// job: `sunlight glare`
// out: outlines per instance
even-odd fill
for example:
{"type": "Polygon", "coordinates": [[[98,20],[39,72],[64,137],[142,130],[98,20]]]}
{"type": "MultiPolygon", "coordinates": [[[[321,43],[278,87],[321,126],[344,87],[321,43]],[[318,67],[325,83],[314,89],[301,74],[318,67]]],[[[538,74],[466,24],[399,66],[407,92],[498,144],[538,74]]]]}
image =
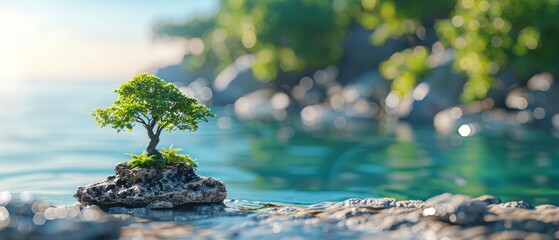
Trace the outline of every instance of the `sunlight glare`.
{"type": "Polygon", "coordinates": [[[462,137],[466,137],[471,136],[472,132],[472,130],[470,126],[466,124],[459,126],[458,132],[462,137]]]}
{"type": "MultiPolygon", "coordinates": [[[[133,10],[141,11],[132,20],[129,11],[116,12],[127,5],[122,5],[105,3],[101,4],[79,3],[64,1],[53,3],[15,1],[13,2],[0,2],[0,82],[28,80],[87,80],[92,79],[103,80],[125,79],[132,75],[164,65],[175,64],[183,59],[185,50],[191,50],[192,54],[200,54],[204,48],[199,40],[192,40],[188,49],[183,40],[175,40],[167,38],[153,38],[152,25],[156,18],[173,11],[169,3],[150,7],[134,5],[133,10]],[[107,13],[106,17],[94,18],[96,10],[107,13]],[[69,9],[77,10],[77,12],[66,11],[69,9]],[[86,6],[94,8],[86,10],[86,6]]],[[[192,15],[210,11],[211,7],[217,5],[199,3],[199,7],[205,6],[206,10],[197,12],[188,12],[192,15]]]]}

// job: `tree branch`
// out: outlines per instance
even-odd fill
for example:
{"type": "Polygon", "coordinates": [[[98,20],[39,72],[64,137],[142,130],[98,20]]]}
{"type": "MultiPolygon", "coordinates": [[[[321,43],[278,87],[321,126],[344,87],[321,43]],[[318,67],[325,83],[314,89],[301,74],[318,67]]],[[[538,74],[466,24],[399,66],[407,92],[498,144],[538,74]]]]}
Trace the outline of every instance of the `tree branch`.
{"type": "Polygon", "coordinates": [[[148,126],[149,132],[150,130],[153,134],[153,131],[156,125],[157,125],[157,121],[158,121],[157,117],[153,117],[151,120],[151,121],[148,122],[148,126]]]}
{"type": "Polygon", "coordinates": [[[168,117],[167,116],[166,114],[163,114],[159,120],[162,121],[166,121],[168,117]]]}
{"type": "Polygon", "coordinates": [[[135,118],[137,122],[142,124],[143,126],[147,128],[148,126],[148,125],[145,121],[145,120],[138,116],[135,116],[135,118]]]}
{"type": "Polygon", "coordinates": [[[145,113],[141,112],[139,113],[146,119],[147,119],[148,122],[151,120],[145,113]]]}
{"type": "Polygon", "coordinates": [[[165,127],[163,126],[158,126],[157,128],[156,135],[160,135],[162,131],[165,127]]]}
{"type": "Polygon", "coordinates": [[[159,135],[162,131],[164,129],[171,124],[169,123],[165,123],[167,124],[159,125],[156,132],[156,134],[157,134],[159,135]]]}

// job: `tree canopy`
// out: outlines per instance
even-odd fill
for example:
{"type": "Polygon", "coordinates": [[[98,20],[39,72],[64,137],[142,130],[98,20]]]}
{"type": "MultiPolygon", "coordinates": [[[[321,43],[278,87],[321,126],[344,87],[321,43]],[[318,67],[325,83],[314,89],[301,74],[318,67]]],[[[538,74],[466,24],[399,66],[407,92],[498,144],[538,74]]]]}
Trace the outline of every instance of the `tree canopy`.
{"type": "Polygon", "coordinates": [[[407,40],[409,49],[395,53],[380,66],[380,73],[392,82],[393,90],[403,95],[409,93],[425,74],[435,67],[443,52],[449,52],[453,57],[454,70],[467,76],[468,81],[463,90],[462,99],[468,101],[484,98],[490,89],[503,87],[497,75],[506,68],[513,69],[524,80],[537,73],[546,71],[557,74],[559,48],[555,44],[559,39],[559,25],[554,23],[559,19],[559,0],[530,1],[518,0],[434,0],[429,2],[405,0],[332,0],[326,1],[300,0],[222,0],[219,10],[213,18],[197,19],[184,24],[162,23],[156,26],[155,31],[160,35],[202,39],[204,46],[203,52],[193,55],[187,63],[191,66],[200,66],[207,62],[219,62],[218,70],[224,68],[240,55],[252,54],[256,57],[252,72],[258,79],[271,80],[281,71],[296,71],[311,67],[321,67],[338,64],[343,54],[342,43],[352,22],[372,31],[370,44],[383,45],[389,38],[398,38],[407,40]],[[434,36],[434,40],[428,40],[428,36],[434,36]]]}
{"type": "Polygon", "coordinates": [[[198,104],[196,99],[184,95],[174,84],[166,82],[156,76],[143,73],[134,77],[129,81],[120,85],[115,91],[119,96],[110,107],[103,109],[98,108],[94,110],[92,114],[98,124],[103,127],[110,125],[118,131],[126,129],[131,130],[138,123],[146,129],[151,140],[148,149],[148,155],[160,155],[155,148],[159,140],[159,136],[164,129],[170,132],[175,130],[190,131],[197,131],[199,121],[208,122],[207,117],[214,117],[209,108],[202,104],[198,104]]]}
{"type": "Polygon", "coordinates": [[[301,70],[310,67],[325,67],[339,61],[342,55],[342,49],[339,43],[343,40],[345,29],[337,24],[336,12],[331,6],[331,1],[289,0],[264,0],[262,1],[222,1],[220,10],[214,18],[196,19],[185,24],[169,24],[163,23],[156,25],[155,30],[160,35],[184,37],[189,38],[201,38],[204,42],[204,52],[189,59],[189,64],[199,66],[207,62],[219,62],[218,70],[222,70],[234,61],[237,57],[247,54],[252,54],[256,57],[252,73],[260,80],[271,80],[280,72],[301,70]]]}

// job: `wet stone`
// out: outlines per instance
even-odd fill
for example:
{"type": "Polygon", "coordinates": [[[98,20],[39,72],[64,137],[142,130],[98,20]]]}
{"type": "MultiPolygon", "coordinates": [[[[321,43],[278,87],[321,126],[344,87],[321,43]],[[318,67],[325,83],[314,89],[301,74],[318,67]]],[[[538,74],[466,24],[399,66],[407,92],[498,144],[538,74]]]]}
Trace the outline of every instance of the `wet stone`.
{"type": "Polygon", "coordinates": [[[463,195],[454,195],[447,193],[433,197],[425,202],[425,208],[423,212],[423,216],[432,216],[436,217],[440,220],[455,224],[469,224],[482,221],[487,209],[485,203],[470,198],[470,197],[463,195]]]}
{"type": "Polygon", "coordinates": [[[188,205],[209,204],[222,203],[227,194],[225,185],[217,179],[198,176],[188,164],[180,164],[171,166],[143,168],[138,167],[134,168],[130,168],[126,163],[120,163],[115,166],[115,171],[116,175],[107,177],[104,181],[98,183],[90,184],[84,187],[79,187],[74,197],[84,206],[95,205],[105,208],[117,206],[132,207],[145,207],[157,209],[172,208],[188,205]]]}
{"type": "Polygon", "coordinates": [[[546,205],[539,207],[537,211],[520,208],[505,208],[480,200],[461,195],[444,194],[432,198],[424,202],[415,200],[405,201],[398,201],[389,198],[351,199],[340,202],[326,202],[305,206],[285,206],[261,203],[253,203],[240,200],[228,200],[225,205],[198,206],[191,209],[153,210],[145,208],[130,209],[122,208],[111,208],[110,213],[131,214],[142,218],[155,219],[165,222],[158,224],[151,222],[139,222],[123,228],[121,239],[135,239],[139,234],[144,238],[166,238],[237,239],[286,239],[295,238],[316,239],[492,239],[499,239],[503,236],[514,239],[530,238],[539,239],[555,239],[559,229],[558,219],[559,211],[554,206],[546,205]],[[452,221],[452,214],[458,215],[464,209],[469,214],[485,217],[467,221],[452,221]],[[451,215],[435,215],[437,210],[441,213],[445,212],[451,215]]]}
{"type": "Polygon", "coordinates": [[[405,201],[397,201],[395,204],[396,207],[409,208],[423,208],[424,206],[424,202],[419,200],[407,200],[405,201]]]}
{"type": "Polygon", "coordinates": [[[497,197],[490,195],[485,195],[472,199],[475,200],[483,202],[487,205],[495,204],[499,204],[502,203],[501,199],[497,197]]]}
{"type": "MultiPolygon", "coordinates": [[[[236,200],[230,200],[220,207],[209,207],[205,210],[169,210],[161,211],[142,208],[141,214],[136,210],[128,210],[128,213],[150,218],[157,215],[158,220],[174,220],[172,225],[155,226],[152,224],[134,225],[133,231],[145,233],[144,238],[157,237],[162,226],[169,230],[167,237],[174,238],[229,239],[289,239],[293,238],[316,239],[490,239],[501,239],[500,236],[506,236],[513,239],[523,239],[523,237],[535,237],[535,239],[553,239],[559,230],[558,218],[559,212],[549,205],[545,206],[546,210],[536,211],[519,208],[504,208],[462,195],[443,194],[432,198],[424,202],[416,200],[399,201],[389,198],[350,199],[339,202],[324,202],[306,206],[285,206],[270,204],[258,204],[236,200]],[[452,214],[457,216],[463,211],[466,217],[453,220],[452,214]],[[177,219],[186,219],[182,224],[177,219]],[[180,218],[181,214],[189,218],[180,218]],[[218,218],[212,222],[213,216],[218,218]]],[[[122,239],[133,239],[131,228],[123,232],[122,239]]]]}
{"type": "Polygon", "coordinates": [[[536,207],[536,210],[539,211],[554,210],[558,209],[557,207],[552,205],[546,204],[545,205],[541,205],[536,207]]]}
{"type": "MultiPolygon", "coordinates": [[[[105,208],[106,213],[97,207],[83,207],[77,204],[63,207],[56,207],[42,201],[14,202],[0,202],[0,239],[513,239],[557,239],[559,235],[559,209],[552,205],[539,205],[535,210],[517,207],[503,207],[498,204],[491,204],[487,201],[462,195],[442,194],[424,202],[416,200],[400,201],[389,198],[350,199],[339,202],[326,202],[305,206],[293,206],[235,200],[227,200],[222,204],[184,205],[179,207],[159,209],[155,206],[151,208],[134,208],[119,206],[105,208]]],[[[168,205],[163,201],[154,201],[154,205],[168,205]]],[[[519,202],[510,202],[520,206],[519,202]]]]}
{"type": "Polygon", "coordinates": [[[68,240],[91,239],[118,239],[120,234],[120,228],[125,224],[96,207],[82,207],[78,205],[74,205],[59,207],[54,206],[47,202],[36,200],[30,200],[28,201],[13,201],[0,205],[0,239],[55,239],[68,240]]]}
{"type": "Polygon", "coordinates": [[[528,203],[525,202],[521,200],[522,201],[514,201],[498,204],[497,206],[504,208],[514,208],[531,209],[535,209],[535,207],[534,207],[528,203]]]}
{"type": "Polygon", "coordinates": [[[394,207],[397,201],[393,198],[375,198],[357,199],[353,198],[355,199],[349,199],[344,201],[340,203],[335,204],[331,207],[337,207],[356,206],[366,206],[374,208],[387,208],[394,207]]]}

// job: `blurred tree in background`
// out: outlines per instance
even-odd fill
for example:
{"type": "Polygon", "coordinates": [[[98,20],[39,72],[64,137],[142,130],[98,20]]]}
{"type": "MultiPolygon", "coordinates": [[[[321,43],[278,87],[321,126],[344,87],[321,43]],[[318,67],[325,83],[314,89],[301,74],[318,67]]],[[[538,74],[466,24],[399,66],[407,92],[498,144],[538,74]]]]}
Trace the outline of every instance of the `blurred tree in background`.
{"type": "Polygon", "coordinates": [[[402,96],[411,92],[425,74],[438,65],[444,53],[452,55],[454,69],[468,77],[461,99],[466,102],[485,98],[491,88],[499,89],[503,86],[497,77],[499,72],[510,67],[524,80],[537,73],[546,71],[556,75],[556,67],[559,63],[559,48],[555,46],[559,41],[559,25],[554,21],[559,20],[559,0],[524,1],[520,0],[435,0],[426,2],[407,0],[265,0],[258,1],[241,0],[223,0],[215,16],[207,19],[196,19],[184,24],[159,23],[155,28],[156,33],[163,36],[183,37],[197,42],[202,48],[187,59],[186,64],[195,68],[214,62],[219,72],[240,56],[250,54],[254,56],[253,74],[256,78],[267,81],[272,80],[281,72],[298,71],[309,68],[319,68],[338,64],[343,55],[342,41],[346,38],[350,24],[358,24],[371,31],[370,44],[381,46],[389,39],[403,39],[408,45],[408,49],[394,53],[379,66],[380,73],[392,82],[392,89],[402,96]]]}
{"type": "Polygon", "coordinates": [[[553,22],[559,19],[559,1],[555,0],[532,1],[514,0],[496,0],[492,1],[478,0],[462,0],[457,2],[455,8],[446,19],[441,20],[436,23],[436,30],[445,46],[454,51],[454,68],[466,73],[469,80],[464,89],[463,100],[470,100],[483,98],[491,87],[499,88],[500,82],[494,77],[498,72],[506,67],[511,66],[523,80],[539,72],[551,72],[555,75],[558,62],[559,49],[556,44],[559,40],[558,32],[559,26],[553,22]]]}
{"type": "Polygon", "coordinates": [[[301,70],[308,67],[323,67],[335,64],[340,59],[342,52],[340,42],[344,39],[345,28],[336,22],[336,13],[332,7],[332,1],[305,0],[301,1],[292,0],[290,1],[276,0],[252,1],[232,0],[222,2],[220,10],[214,18],[202,20],[198,19],[183,25],[162,24],[156,27],[156,32],[163,35],[176,36],[188,38],[202,38],[205,48],[203,54],[198,55],[189,60],[195,66],[200,66],[206,62],[219,62],[218,70],[222,70],[240,56],[247,54],[254,54],[255,62],[252,73],[260,80],[271,80],[281,71],[292,71],[301,70]]]}

